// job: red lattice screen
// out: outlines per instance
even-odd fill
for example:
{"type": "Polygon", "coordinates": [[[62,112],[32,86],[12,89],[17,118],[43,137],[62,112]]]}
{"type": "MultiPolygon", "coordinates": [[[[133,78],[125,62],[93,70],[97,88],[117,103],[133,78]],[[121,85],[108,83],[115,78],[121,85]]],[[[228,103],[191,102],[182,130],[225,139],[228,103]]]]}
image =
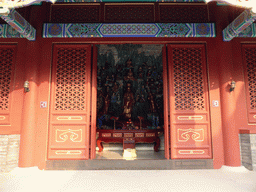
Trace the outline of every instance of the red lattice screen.
{"type": "Polygon", "coordinates": [[[256,123],[256,45],[245,45],[243,46],[244,64],[245,80],[246,90],[247,102],[248,118],[248,122],[251,123],[256,123]]]}
{"type": "Polygon", "coordinates": [[[14,48],[0,48],[0,110],[9,110],[9,104],[11,80],[12,66],[13,66],[14,48]]]}
{"type": "Polygon", "coordinates": [[[171,156],[173,159],[210,158],[212,157],[209,111],[208,98],[208,88],[205,51],[205,45],[192,45],[180,44],[178,45],[168,45],[168,55],[169,77],[170,104],[171,118],[170,122],[171,128],[170,134],[171,140],[171,156]]]}
{"type": "Polygon", "coordinates": [[[85,110],[85,106],[86,76],[86,67],[85,63],[87,55],[87,48],[59,48],[57,54],[56,78],[55,101],[55,110],[85,110]]]}
{"type": "Polygon", "coordinates": [[[207,5],[203,4],[196,4],[190,3],[189,5],[182,3],[169,4],[167,3],[118,3],[114,4],[108,3],[102,3],[84,4],[72,3],[68,5],[60,4],[55,4],[51,6],[51,15],[50,22],[59,23],[84,23],[105,22],[109,23],[122,22],[133,22],[131,23],[146,22],[175,23],[179,22],[186,23],[198,23],[209,22],[208,15],[208,10],[207,5]]]}
{"type": "Polygon", "coordinates": [[[70,6],[62,5],[52,5],[51,8],[51,17],[50,22],[63,23],[76,23],[99,22],[100,20],[100,6],[99,4],[91,5],[81,5],[78,4],[74,5],[68,5],[70,6]]]}
{"type": "Polygon", "coordinates": [[[48,158],[51,159],[89,159],[89,128],[90,122],[89,120],[90,116],[91,80],[90,76],[91,70],[91,45],[75,44],[70,45],[66,44],[67,45],[55,45],[53,52],[53,61],[52,78],[50,122],[48,158]]]}
{"type": "Polygon", "coordinates": [[[208,22],[208,12],[207,5],[167,5],[163,3],[159,6],[160,8],[160,21],[163,22],[184,22],[191,23],[204,22],[208,22]]]}
{"type": "Polygon", "coordinates": [[[204,87],[202,71],[202,57],[201,53],[203,48],[173,48],[173,60],[174,78],[175,100],[175,110],[205,110],[204,87]]]}
{"type": "MultiPolygon", "coordinates": [[[[11,97],[13,91],[14,77],[15,60],[16,54],[16,45],[3,45],[1,46],[0,47],[0,124],[3,125],[9,125],[11,124],[10,120],[11,104],[12,104],[11,97]]],[[[12,111],[13,113],[15,109],[13,107],[12,111]]]]}
{"type": "Polygon", "coordinates": [[[106,5],[105,8],[105,22],[154,22],[154,5],[139,5],[133,4],[135,5],[106,5]]]}

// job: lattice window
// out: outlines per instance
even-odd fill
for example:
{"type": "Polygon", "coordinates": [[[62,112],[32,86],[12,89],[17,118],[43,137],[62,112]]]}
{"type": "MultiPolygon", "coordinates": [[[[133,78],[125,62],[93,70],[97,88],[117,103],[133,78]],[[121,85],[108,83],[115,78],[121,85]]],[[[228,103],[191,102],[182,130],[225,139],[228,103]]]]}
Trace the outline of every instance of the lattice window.
{"type": "Polygon", "coordinates": [[[205,108],[204,88],[203,81],[202,56],[202,52],[201,48],[173,48],[173,56],[174,78],[174,82],[175,104],[175,110],[204,110],[205,108]]]}
{"type": "Polygon", "coordinates": [[[14,49],[10,48],[0,48],[0,110],[8,110],[9,108],[9,99],[11,80],[11,76],[13,61],[14,53],[14,49]]]}
{"type": "Polygon", "coordinates": [[[187,5],[189,6],[184,6],[176,5],[178,6],[172,5],[168,6],[164,5],[161,5],[160,8],[160,22],[183,22],[181,23],[188,22],[186,23],[208,22],[208,13],[207,6],[205,5],[199,6],[187,5]]]}
{"type": "Polygon", "coordinates": [[[59,48],[57,52],[56,86],[55,95],[55,110],[85,110],[85,106],[86,74],[86,48],[59,48]]]}
{"type": "Polygon", "coordinates": [[[128,5],[130,6],[127,5],[123,6],[106,6],[105,21],[106,22],[154,22],[154,6],[144,5],[139,6],[137,5],[132,5],[134,6],[128,5]]]}
{"type": "Polygon", "coordinates": [[[68,23],[80,23],[95,22],[99,22],[99,10],[100,6],[98,5],[82,6],[84,5],[70,6],[53,5],[52,7],[51,14],[51,22],[68,23]]]}
{"type": "Polygon", "coordinates": [[[251,109],[256,109],[256,48],[245,48],[245,55],[247,71],[248,82],[249,90],[250,108],[251,109]]]}

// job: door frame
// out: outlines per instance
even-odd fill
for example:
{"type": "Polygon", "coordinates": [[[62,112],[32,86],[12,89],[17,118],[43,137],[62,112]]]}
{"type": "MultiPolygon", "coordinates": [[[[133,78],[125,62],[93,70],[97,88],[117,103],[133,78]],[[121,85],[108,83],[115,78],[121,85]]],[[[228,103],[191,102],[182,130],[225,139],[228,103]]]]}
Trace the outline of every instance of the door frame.
{"type": "MultiPolygon", "coordinates": [[[[189,39],[178,38],[174,40],[168,39],[164,41],[157,38],[151,41],[147,38],[143,38],[139,41],[132,38],[128,43],[137,44],[162,44],[165,46],[168,44],[174,44],[181,43],[191,44],[204,43],[206,46],[207,73],[209,84],[210,117],[215,120],[211,122],[213,162],[214,169],[219,169],[224,163],[223,143],[222,134],[221,110],[221,106],[217,107],[212,107],[212,100],[220,101],[219,84],[218,60],[217,53],[216,49],[213,49],[216,45],[215,39],[207,38],[209,39],[202,39],[195,41],[187,40],[189,39]]],[[[100,40],[86,40],[82,38],[78,38],[75,42],[73,39],[66,39],[64,43],[62,39],[48,39],[42,44],[42,48],[44,51],[42,54],[42,61],[40,65],[41,70],[40,75],[40,82],[44,82],[39,85],[39,94],[38,101],[48,101],[47,107],[49,107],[49,103],[50,86],[49,82],[51,78],[51,74],[52,48],[53,44],[65,43],[66,44],[73,44],[82,43],[94,45],[103,44],[123,44],[127,43],[129,38],[125,39],[118,38],[113,41],[103,38],[100,40]]],[[[47,160],[48,132],[49,110],[45,110],[40,113],[37,125],[38,126],[37,137],[37,143],[43,143],[43,145],[38,145],[38,149],[36,153],[38,157],[37,159],[37,163],[40,169],[45,169],[47,160]]],[[[91,152],[96,154],[96,146],[95,149],[91,148],[91,152]]],[[[90,158],[94,156],[92,155],[90,158]]],[[[95,133],[96,135],[96,128],[95,133]]]]}
{"type": "MultiPolygon", "coordinates": [[[[95,44],[92,44],[92,65],[91,70],[92,68],[91,83],[91,126],[90,133],[91,137],[90,142],[90,159],[93,159],[92,160],[96,158],[96,128],[97,130],[96,124],[97,118],[96,120],[97,113],[96,115],[97,107],[97,62],[98,50],[95,44]]],[[[170,148],[169,129],[168,106],[168,85],[167,64],[167,50],[166,52],[167,47],[166,44],[163,44],[162,50],[163,73],[163,90],[164,114],[164,145],[165,157],[166,159],[170,159],[170,148]]],[[[132,43],[135,44],[149,44],[147,43],[139,42],[137,43],[132,43]]],[[[149,43],[152,44],[161,44],[163,43],[149,43]]],[[[127,44],[125,43],[115,43],[118,44],[127,44]]],[[[98,43],[97,45],[99,45],[102,43],[98,43]]]]}

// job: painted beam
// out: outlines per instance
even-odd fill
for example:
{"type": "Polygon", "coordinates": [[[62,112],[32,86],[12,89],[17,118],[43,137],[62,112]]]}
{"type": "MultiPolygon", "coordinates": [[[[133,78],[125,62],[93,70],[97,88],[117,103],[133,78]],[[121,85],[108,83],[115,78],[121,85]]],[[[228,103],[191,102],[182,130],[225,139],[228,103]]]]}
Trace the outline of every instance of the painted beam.
{"type": "MultiPolygon", "coordinates": [[[[29,40],[34,41],[36,37],[36,30],[21,16],[18,12],[13,9],[11,9],[10,12],[5,15],[0,15],[2,19],[6,21],[9,25],[19,33],[20,33],[20,37],[23,37],[28,39],[29,40]]],[[[11,29],[10,28],[3,25],[1,25],[3,28],[3,32],[2,33],[6,32],[6,29],[8,33],[6,34],[10,33],[11,29]]],[[[18,36],[17,34],[13,32],[13,35],[11,35],[12,38],[14,34],[18,36]]]]}
{"type": "Polygon", "coordinates": [[[243,12],[231,23],[223,30],[223,41],[231,41],[234,37],[238,37],[241,32],[243,31],[253,23],[256,19],[256,14],[251,11],[251,10],[248,9],[243,12]]]}
{"type": "Polygon", "coordinates": [[[215,28],[215,23],[70,23],[66,24],[60,23],[45,23],[43,27],[43,38],[63,38],[84,37],[88,38],[93,37],[216,37],[215,28]]]}
{"type": "Polygon", "coordinates": [[[238,37],[249,38],[256,37],[256,23],[254,23],[252,24],[245,29],[241,32],[239,33],[238,37]]]}
{"type": "Polygon", "coordinates": [[[6,24],[0,24],[0,38],[23,38],[23,36],[12,27],[10,25],[6,24]]]}

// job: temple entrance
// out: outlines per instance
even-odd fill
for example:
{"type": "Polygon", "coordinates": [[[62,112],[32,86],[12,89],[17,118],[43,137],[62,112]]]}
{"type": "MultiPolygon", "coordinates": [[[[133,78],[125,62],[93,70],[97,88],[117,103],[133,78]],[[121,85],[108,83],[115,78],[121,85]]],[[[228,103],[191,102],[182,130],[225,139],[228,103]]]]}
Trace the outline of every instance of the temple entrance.
{"type": "Polygon", "coordinates": [[[95,46],[88,44],[56,44],[53,48],[53,55],[49,128],[48,159],[54,160],[61,159],[87,160],[94,159],[211,159],[211,133],[210,124],[206,57],[204,44],[174,44],[170,45],[136,44],[113,44],[109,45],[103,44],[95,46]]]}
{"type": "Polygon", "coordinates": [[[164,135],[163,78],[162,45],[125,44],[98,45],[97,74],[97,138],[96,159],[164,159],[164,135]]]}

